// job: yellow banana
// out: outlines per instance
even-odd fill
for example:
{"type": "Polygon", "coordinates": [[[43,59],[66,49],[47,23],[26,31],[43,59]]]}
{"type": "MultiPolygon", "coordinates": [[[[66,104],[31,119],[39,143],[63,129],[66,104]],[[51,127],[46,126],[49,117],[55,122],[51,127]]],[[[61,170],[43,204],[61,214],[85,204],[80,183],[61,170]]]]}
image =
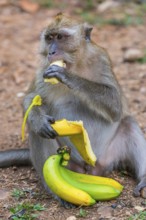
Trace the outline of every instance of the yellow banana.
{"type": "MultiPolygon", "coordinates": [[[[66,172],[70,170],[68,170],[62,166],[60,166],[60,171],[62,176],[67,182],[75,187],[80,189],[86,192],[94,199],[100,201],[113,199],[119,196],[122,190],[121,188],[120,190],[111,185],[107,185],[103,180],[97,183],[88,182],[88,179],[90,179],[90,175],[88,175],[84,174],[84,178],[86,178],[86,182],[81,182],[80,179],[80,174],[81,176],[83,175],[75,172],[73,172],[74,174],[73,176],[71,172],[66,172]]],[[[107,184],[108,182],[108,177],[107,179],[107,184]]],[[[99,176],[98,178],[100,178],[99,176]]],[[[106,179],[105,177],[104,179],[106,179]]]]}
{"type": "Polygon", "coordinates": [[[88,135],[88,134],[83,125],[83,122],[81,121],[67,121],[66,119],[62,119],[62,120],[57,121],[53,124],[51,124],[51,125],[55,131],[60,135],[58,136],[69,136],[69,137],[71,141],[75,146],[82,157],[87,163],[93,166],[94,166],[96,161],[96,157],[92,149],[88,135]]]}
{"type": "Polygon", "coordinates": [[[47,184],[52,191],[61,198],[69,202],[74,204],[79,205],[89,206],[95,204],[96,201],[87,193],[73,186],[64,180],[65,179],[61,176],[60,169],[59,169],[62,157],[62,155],[52,155],[54,156],[50,156],[46,161],[43,168],[43,172],[44,178],[47,184]]]}
{"type": "Polygon", "coordinates": [[[73,181],[77,181],[81,183],[94,184],[101,185],[99,184],[104,185],[111,186],[120,191],[124,190],[123,189],[123,187],[120,183],[113,179],[105,177],[96,176],[85,174],[75,172],[65,168],[66,167],[61,166],[61,172],[64,177],[64,175],[70,177],[73,181]]]}
{"type": "Polygon", "coordinates": [[[59,136],[69,136],[73,135],[80,134],[82,133],[82,129],[80,123],[78,122],[67,121],[66,119],[62,119],[62,120],[55,121],[55,122],[56,123],[52,124],[51,125],[56,132],[57,132],[59,136]]]}
{"type": "MultiPolygon", "coordinates": [[[[50,64],[50,66],[55,65],[62,67],[64,67],[65,69],[66,65],[63,61],[64,60],[59,60],[57,61],[56,61],[50,64]]],[[[48,82],[52,84],[56,84],[60,82],[55,78],[51,78],[49,79],[44,79],[44,82],[48,82]]]]}
{"type": "MultiPolygon", "coordinates": [[[[68,121],[65,119],[64,119],[56,121],[54,124],[52,124],[53,129],[60,135],[58,136],[69,136],[69,137],[71,141],[75,146],[79,152],[80,154],[87,163],[93,166],[94,166],[96,161],[96,157],[93,151],[92,150],[89,138],[87,133],[84,127],[83,126],[83,122],[81,121],[68,121]]],[[[29,113],[33,107],[33,106],[40,105],[38,106],[42,105],[42,98],[38,95],[36,96],[35,96],[26,112],[23,120],[22,129],[22,140],[24,140],[25,128],[27,118],[29,114],[29,113]]]]}

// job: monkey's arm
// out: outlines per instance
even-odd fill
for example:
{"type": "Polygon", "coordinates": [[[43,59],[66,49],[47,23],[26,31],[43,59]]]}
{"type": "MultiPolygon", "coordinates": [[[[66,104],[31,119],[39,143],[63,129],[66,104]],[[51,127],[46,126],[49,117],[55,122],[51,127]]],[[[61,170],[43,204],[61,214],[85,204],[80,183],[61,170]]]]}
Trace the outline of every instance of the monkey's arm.
{"type": "Polygon", "coordinates": [[[81,77],[67,72],[65,68],[57,66],[58,65],[54,65],[50,67],[49,67],[45,73],[44,74],[44,78],[48,78],[55,77],[61,82],[68,86],[83,102],[85,102],[88,107],[102,117],[110,122],[117,121],[121,118],[122,114],[122,109],[120,89],[119,89],[115,79],[113,77],[112,73],[107,75],[105,78],[106,80],[101,81],[100,83],[91,81],[87,79],[81,77]]]}
{"type": "MultiPolygon", "coordinates": [[[[27,121],[30,130],[31,130],[37,134],[38,134],[43,137],[48,138],[54,138],[58,135],[56,131],[52,129],[51,125],[50,124],[55,122],[55,119],[52,117],[46,114],[46,106],[43,102],[41,106],[34,106],[29,113],[27,121]]],[[[28,94],[24,99],[23,105],[24,107],[24,111],[26,111],[30,105],[33,99],[38,94],[35,90],[34,92],[28,94]]]]}

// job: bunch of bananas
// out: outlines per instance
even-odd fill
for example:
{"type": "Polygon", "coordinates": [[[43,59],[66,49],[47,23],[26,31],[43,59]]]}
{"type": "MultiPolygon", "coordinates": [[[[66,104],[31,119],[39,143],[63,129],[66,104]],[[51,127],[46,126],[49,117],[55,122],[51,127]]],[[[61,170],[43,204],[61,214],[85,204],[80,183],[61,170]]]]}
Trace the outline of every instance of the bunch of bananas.
{"type": "Polygon", "coordinates": [[[61,198],[73,204],[78,205],[88,206],[92,205],[96,203],[96,200],[100,201],[113,199],[119,196],[122,191],[123,187],[121,184],[114,180],[109,178],[99,177],[90,175],[82,174],[71,171],[64,167],[67,163],[68,162],[70,157],[70,153],[67,147],[62,147],[64,148],[59,148],[58,154],[50,156],[46,161],[43,168],[43,172],[44,178],[47,184],[52,191],[61,198]]]}

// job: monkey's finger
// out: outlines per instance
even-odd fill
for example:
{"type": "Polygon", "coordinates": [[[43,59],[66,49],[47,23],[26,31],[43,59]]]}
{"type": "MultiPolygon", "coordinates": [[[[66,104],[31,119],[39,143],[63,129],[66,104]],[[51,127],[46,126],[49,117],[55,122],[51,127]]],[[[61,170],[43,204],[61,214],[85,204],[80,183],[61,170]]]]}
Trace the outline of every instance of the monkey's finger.
{"type": "Polygon", "coordinates": [[[40,131],[40,136],[44,138],[51,139],[49,138],[53,139],[56,138],[56,135],[52,134],[52,133],[47,131],[47,129],[45,132],[45,130],[41,132],[40,131]]]}
{"type": "Polygon", "coordinates": [[[65,72],[65,68],[57,66],[58,65],[54,65],[50,67],[44,72],[43,76],[44,78],[51,77],[55,77],[56,76],[57,77],[60,72],[61,74],[65,72]]]}
{"type": "Polygon", "coordinates": [[[57,136],[58,136],[57,132],[55,130],[54,131],[52,127],[47,124],[44,124],[43,128],[40,129],[39,133],[42,137],[47,138],[52,138],[53,139],[57,136]]]}
{"type": "Polygon", "coordinates": [[[49,74],[53,72],[57,72],[55,71],[57,70],[52,67],[55,65],[51,66],[44,72],[43,77],[44,77],[49,74]]]}
{"type": "Polygon", "coordinates": [[[47,78],[56,77],[58,76],[58,72],[52,72],[48,71],[50,72],[46,72],[43,74],[43,78],[47,78]]]}
{"type": "Polygon", "coordinates": [[[50,72],[52,73],[46,72],[43,74],[43,78],[49,78],[57,76],[56,75],[56,73],[52,72],[54,73],[50,72]]]}
{"type": "Polygon", "coordinates": [[[61,72],[65,70],[65,68],[63,67],[61,67],[57,65],[53,65],[49,67],[45,72],[46,73],[57,72],[61,72]]]}
{"type": "Polygon", "coordinates": [[[49,125],[48,124],[47,128],[49,136],[54,139],[54,137],[55,139],[57,135],[58,137],[58,133],[49,125]]]}
{"type": "Polygon", "coordinates": [[[45,116],[47,117],[47,121],[53,124],[55,123],[55,118],[51,116],[45,116]]]}

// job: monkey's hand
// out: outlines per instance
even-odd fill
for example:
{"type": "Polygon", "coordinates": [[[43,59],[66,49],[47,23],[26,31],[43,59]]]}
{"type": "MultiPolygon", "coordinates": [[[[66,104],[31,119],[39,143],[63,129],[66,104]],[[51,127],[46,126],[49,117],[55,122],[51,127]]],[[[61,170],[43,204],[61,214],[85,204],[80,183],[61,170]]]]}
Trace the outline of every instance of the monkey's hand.
{"type": "Polygon", "coordinates": [[[41,137],[46,138],[53,138],[51,139],[57,138],[55,137],[59,135],[57,133],[51,126],[51,124],[55,122],[55,119],[53,117],[46,115],[41,115],[40,118],[39,123],[37,123],[37,127],[35,129],[36,133],[40,135],[41,137]]]}
{"type": "Polygon", "coordinates": [[[60,82],[65,83],[67,74],[66,69],[66,68],[56,65],[51,65],[45,72],[43,75],[44,78],[55,78],[59,80],[60,82]]]}

